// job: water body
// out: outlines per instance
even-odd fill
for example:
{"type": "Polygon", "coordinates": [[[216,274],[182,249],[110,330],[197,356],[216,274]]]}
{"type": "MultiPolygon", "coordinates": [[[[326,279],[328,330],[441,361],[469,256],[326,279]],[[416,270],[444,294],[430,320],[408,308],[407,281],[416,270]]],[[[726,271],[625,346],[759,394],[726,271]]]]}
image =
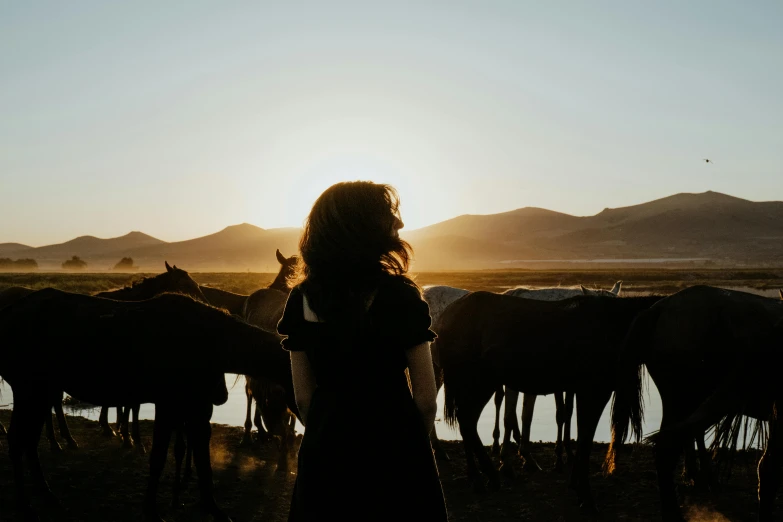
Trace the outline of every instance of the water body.
{"type": "MultiPolygon", "coordinates": [[[[229,398],[226,404],[214,408],[212,422],[234,426],[243,426],[246,412],[246,401],[244,389],[244,379],[240,379],[234,386],[236,375],[226,374],[226,381],[229,388],[229,398]]],[[[555,403],[553,395],[538,397],[531,432],[531,441],[556,441],[555,403]]],[[[648,378],[649,388],[649,397],[645,396],[646,411],[645,416],[645,433],[656,430],[660,426],[661,412],[660,398],[654,385],[648,378]]],[[[491,444],[495,418],[494,401],[490,400],[479,421],[479,434],[485,444],[491,444]]],[[[438,397],[438,414],[436,422],[436,428],[439,438],[446,440],[461,440],[458,428],[451,428],[442,420],[443,404],[443,390],[438,397]]],[[[606,406],[594,439],[600,441],[608,441],[610,437],[610,428],[609,423],[610,407],[606,406]]],[[[66,415],[79,415],[97,421],[100,412],[99,408],[83,408],[75,409],[65,406],[66,415]]],[[[10,388],[6,383],[0,386],[0,407],[13,408],[13,397],[10,388]]],[[[153,404],[146,404],[141,406],[140,415],[141,419],[154,419],[155,409],[153,404]]],[[[577,437],[576,414],[572,421],[572,437],[577,437]]],[[[110,409],[110,421],[114,422],[116,409],[110,409]]],[[[517,418],[521,416],[522,400],[518,405],[517,418]]],[[[302,433],[304,428],[298,423],[297,432],[302,433]]]]}

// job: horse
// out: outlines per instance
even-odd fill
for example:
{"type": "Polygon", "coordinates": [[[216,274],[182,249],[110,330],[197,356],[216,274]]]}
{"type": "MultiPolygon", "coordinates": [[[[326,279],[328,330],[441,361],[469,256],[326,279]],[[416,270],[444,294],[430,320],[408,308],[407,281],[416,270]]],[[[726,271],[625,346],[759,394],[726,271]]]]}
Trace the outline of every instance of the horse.
{"type": "MultiPolygon", "coordinates": [[[[536,471],[541,469],[530,452],[530,433],[537,395],[525,394],[523,398],[522,419],[522,430],[521,435],[516,415],[516,409],[519,397],[518,391],[505,387],[504,433],[503,448],[509,446],[512,433],[519,447],[519,452],[525,460],[524,470],[536,471]]],[[[521,298],[548,301],[557,301],[580,295],[615,297],[619,295],[623,281],[619,280],[610,290],[593,290],[581,285],[574,287],[529,288],[520,286],[507,290],[502,294],[521,298]]],[[[571,421],[574,405],[574,394],[558,392],[553,394],[555,399],[557,431],[555,471],[563,471],[563,447],[565,447],[566,458],[569,463],[574,458],[571,449],[571,421]]],[[[495,394],[496,416],[492,450],[496,454],[500,454],[499,433],[499,409],[503,394],[495,394]]]]}
{"type": "Polygon", "coordinates": [[[146,301],[124,302],[46,289],[35,293],[0,311],[0,328],[6,347],[0,357],[0,374],[13,389],[15,402],[8,438],[19,508],[28,519],[37,519],[24,487],[24,456],[35,483],[49,501],[56,502],[41,468],[37,448],[40,431],[53,398],[64,390],[72,396],[94,404],[155,403],[156,413],[150,461],[150,474],[144,505],[144,513],[149,520],[161,521],[156,504],[158,486],[173,429],[185,425],[197,469],[202,505],[216,520],[225,522],[231,519],[218,507],[213,494],[209,446],[215,382],[224,381],[224,372],[251,375],[281,383],[288,405],[296,413],[289,356],[280,346],[280,337],[247,324],[223,311],[178,294],[164,294],[146,301]],[[61,346],[70,346],[72,357],[62,358],[58,351],[61,346]],[[133,349],[139,356],[128,359],[125,354],[133,349]],[[117,386],[117,381],[134,384],[130,386],[117,386]]]}
{"type": "MultiPolygon", "coordinates": [[[[153,277],[144,278],[140,281],[135,281],[131,286],[116,290],[100,292],[93,295],[97,297],[121,301],[139,301],[148,299],[167,292],[181,293],[203,303],[208,303],[200,287],[185,270],[179,269],[176,265],[170,266],[167,261],[164,261],[166,272],[153,277]]],[[[140,442],[140,437],[138,419],[140,404],[117,405],[117,423],[120,430],[124,448],[130,448],[134,446],[133,440],[140,442]],[[133,414],[132,440],[128,432],[128,427],[131,410],[133,414]]],[[[110,427],[108,420],[108,406],[102,405],[99,417],[99,425],[103,430],[104,435],[111,437],[116,435],[115,431],[110,427]]],[[[143,452],[144,446],[139,444],[138,449],[143,452]]],[[[181,436],[181,430],[177,433],[181,436]]]]}
{"type": "MultiPolygon", "coordinates": [[[[493,454],[500,454],[500,430],[499,426],[500,410],[505,395],[506,403],[504,418],[504,447],[509,447],[511,432],[520,447],[520,452],[525,459],[525,470],[541,470],[529,452],[530,434],[536,396],[529,394],[524,396],[522,416],[523,426],[521,437],[516,415],[519,392],[501,387],[495,392],[495,424],[493,432],[493,454]]],[[[621,289],[622,281],[618,281],[611,290],[591,290],[581,285],[577,287],[557,287],[534,289],[519,286],[505,291],[505,295],[545,301],[561,300],[576,295],[601,295],[613,297],[618,295],[621,289]]],[[[556,409],[556,420],[558,427],[556,452],[557,458],[555,467],[557,471],[562,469],[562,454],[563,426],[565,425],[565,444],[568,460],[573,459],[570,447],[570,421],[573,410],[573,394],[569,394],[555,393],[556,409]]],[[[468,290],[441,285],[423,287],[423,297],[429,306],[433,326],[443,312],[452,302],[469,293],[468,290]]],[[[433,429],[431,440],[438,460],[448,460],[447,456],[440,446],[437,435],[433,429]]],[[[433,363],[436,379],[436,386],[439,391],[442,384],[442,373],[434,356],[433,363]]]]}
{"type": "MultiPolygon", "coordinates": [[[[696,434],[701,434],[708,426],[715,426],[715,448],[723,446],[732,451],[736,449],[739,435],[743,423],[747,435],[747,414],[751,413],[756,418],[754,431],[750,437],[758,436],[764,452],[758,463],[758,480],[759,522],[773,521],[774,503],[780,484],[783,461],[780,454],[782,419],[780,410],[783,406],[783,394],[777,362],[783,343],[783,318],[771,329],[767,328],[739,339],[737,350],[733,355],[728,372],[723,374],[719,386],[686,420],[672,425],[646,437],[647,441],[653,443],[655,449],[676,447],[688,441],[696,434]],[[758,414],[764,415],[763,419],[769,421],[768,435],[765,439],[758,414]]],[[[682,520],[678,513],[664,512],[675,520],[682,520]]]]}
{"type": "Polygon", "coordinates": [[[216,307],[225,309],[233,315],[241,317],[244,309],[245,302],[248,296],[243,294],[238,294],[209,286],[199,285],[199,288],[209,304],[216,307]]]}
{"type": "MultiPolygon", "coordinates": [[[[481,470],[488,476],[491,489],[500,489],[499,474],[478,436],[477,423],[484,406],[499,386],[507,386],[525,393],[540,395],[564,391],[573,391],[578,399],[577,417],[578,427],[577,452],[571,475],[570,487],[576,490],[583,512],[596,512],[589,484],[588,468],[594,433],[601,414],[612,393],[614,368],[625,333],[636,315],[658,300],[659,296],[616,298],[579,296],[559,301],[538,301],[485,292],[474,292],[457,300],[445,310],[436,325],[438,336],[433,346],[443,370],[445,397],[445,419],[452,425],[459,424],[466,455],[469,479],[480,492],[483,488],[473,456],[477,456],[481,470]]],[[[502,471],[508,476],[513,476],[513,469],[504,462],[502,471]]]]}
{"type": "MultiPolygon", "coordinates": [[[[288,466],[288,456],[294,447],[296,418],[281,399],[281,390],[278,383],[247,376],[245,388],[247,400],[247,410],[242,445],[252,444],[251,432],[254,420],[260,440],[273,433],[279,435],[281,440],[280,457],[277,468],[284,472],[288,466]],[[254,398],[256,402],[256,409],[253,421],[251,421],[252,402],[254,398]]],[[[281,266],[277,276],[269,286],[255,291],[246,298],[242,312],[242,316],[246,322],[272,333],[277,333],[277,324],[282,317],[291,288],[290,283],[294,276],[298,265],[298,256],[284,257],[280,251],[276,249],[276,257],[281,266]]]]}
{"type": "MultiPolygon", "coordinates": [[[[630,329],[618,367],[615,399],[612,408],[612,440],[604,465],[605,471],[610,474],[615,468],[616,445],[627,438],[629,423],[631,432],[638,441],[641,436],[644,408],[641,387],[645,365],[660,394],[663,414],[660,429],[662,435],[671,427],[685,421],[741,366],[736,362],[742,351],[759,350],[759,335],[771,329],[783,316],[783,301],[742,292],[700,285],[687,288],[660,301],[638,317],[630,329]]],[[[680,518],[672,474],[678,459],[687,442],[682,439],[662,436],[660,443],[655,445],[654,454],[658,477],[663,519],[667,520],[680,518]]],[[[770,410],[769,405],[749,400],[741,413],[757,419],[767,420],[770,410]]],[[[711,464],[703,445],[704,432],[696,433],[702,472],[709,473],[711,464]]],[[[688,442],[687,461],[693,461],[692,442],[688,442]]]]}
{"type": "MultiPolygon", "coordinates": [[[[52,405],[58,424],[60,435],[66,442],[69,448],[73,450],[80,448],[77,441],[72,437],[63,411],[62,396],[55,398],[52,405]]],[[[12,286],[0,291],[0,310],[25,297],[33,293],[34,290],[26,287],[16,286],[12,286]]],[[[46,420],[46,435],[51,447],[52,452],[62,452],[62,447],[55,436],[53,422],[51,416],[48,416],[46,420]]],[[[0,423],[0,434],[7,433],[5,427],[0,423]]]]}

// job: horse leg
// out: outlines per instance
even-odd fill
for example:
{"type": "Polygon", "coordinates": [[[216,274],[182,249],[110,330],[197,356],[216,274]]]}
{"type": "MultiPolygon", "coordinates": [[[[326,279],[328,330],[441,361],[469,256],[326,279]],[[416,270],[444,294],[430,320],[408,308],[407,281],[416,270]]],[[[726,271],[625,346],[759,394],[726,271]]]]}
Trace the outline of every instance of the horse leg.
{"type": "Polygon", "coordinates": [[[559,473],[563,472],[563,461],[562,457],[563,451],[563,433],[565,410],[565,405],[563,395],[561,392],[555,392],[554,396],[556,408],[556,413],[557,435],[555,453],[556,454],[555,471],[559,473]]]}
{"type": "Polygon", "coordinates": [[[186,448],[185,467],[183,475],[183,483],[188,483],[192,475],[193,451],[192,445],[186,442],[186,448]]]}
{"type": "Polygon", "coordinates": [[[57,440],[55,435],[54,428],[51,411],[48,411],[45,421],[46,432],[46,436],[50,444],[51,451],[57,453],[62,452],[62,448],[57,440]]]}
{"type": "Polygon", "coordinates": [[[522,456],[524,460],[523,470],[530,472],[542,471],[542,469],[535,460],[530,452],[531,427],[537,395],[526,392],[523,396],[522,419],[522,426],[520,447],[519,452],[522,456]]]}
{"type": "Polygon", "coordinates": [[[123,408],[119,407],[117,409],[118,415],[122,414],[122,418],[118,418],[117,424],[120,428],[121,435],[123,442],[123,447],[129,449],[134,447],[134,443],[129,432],[131,406],[128,405],[123,408]]]}
{"type": "Polygon", "coordinates": [[[61,393],[59,393],[57,399],[54,403],[54,409],[56,416],[59,430],[61,438],[65,439],[68,445],[69,449],[74,450],[79,449],[79,446],[76,440],[71,435],[63,410],[61,393]]]}
{"type": "MultiPolygon", "coordinates": [[[[673,476],[682,448],[680,441],[673,441],[668,438],[661,438],[653,445],[653,453],[658,480],[662,519],[666,521],[680,521],[684,520],[680,511],[673,476]]],[[[663,414],[660,430],[668,428],[676,422],[671,414],[667,415],[666,403],[662,396],[663,414]]]]}
{"type": "Polygon", "coordinates": [[[563,435],[565,448],[566,460],[569,464],[573,462],[574,457],[571,446],[571,425],[574,408],[574,397],[575,395],[573,391],[569,391],[565,393],[565,408],[564,431],[563,435]]]}
{"type": "MultiPolygon", "coordinates": [[[[132,437],[138,452],[142,454],[146,453],[145,447],[140,435],[139,415],[140,411],[140,404],[136,403],[137,404],[133,404],[131,408],[133,416],[132,427],[132,437]]],[[[126,422],[128,421],[128,417],[126,414],[126,422]]]]}
{"type": "Polygon", "coordinates": [[[494,397],[495,411],[495,423],[493,431],[493,436],[492,455],[500,455],[500,430],[499,426],[500,412],[504,396],[504,389],[502,385],[496,389],[494,397]]]}
{"type": "MultiPolygon", "coordinates": [[[[40,405],[36,405],[35,401],[23,396],[15,389],[15,402],[8,434],[9,456],[11,461],[15,483],[17,508],[26,521],[39,521],[38,517],[30,504],[28,495],[25,488],[24,458],[25,454],[32,445],[29,441],[34,440],[36,452],[38,440],[35,436],[36,410],[40,405]]],[[[50,404],[46,401],[40,409],[50,416],[50,404]]],[[[40,439],[40,424],[37,432],[40,439]]]]}
{"type": "Polygon", "coordinates": [[[211,435],[211,426],[210,421],[212,414],[213,407],[211,403],[206,403],[202,405],[194,405],[199,411],[193,413],[186,424],[187,428],[188,446],[192,446],[194,462],[198,473],[198,480],[201,497],[202,506],[217,522],[231,522],[230,518],[217,506],[213,493],[212,469],[210,459],[209,446],[211,435]]]}
{"type": "Polygon", "coordinates": [[[758,472],[759,484],[758,489],[759,509],[758,522],[765,522],[773,520],[774,503],[781,478],[781,443],[780,439],[781,433],[781,420],[778,413],[778,401],[774,406],[773,415],[769,425],[769,436],[766,448],[758,466],[758,472]]]}
{"type": "Polygon", "coordinates": [[[124,414],[125,408],[124,406],[116,406],[116,424],[115,431],[119,432],[122,430],[124,418],[125,418],[124,414]]]}
{"type": "Polygon", "coordinates": [[[247,446],[252,444],[252,438],[251,431],[253,426],[251,417],[252,409],[252,401],[253,399],[249,383],[247,381],[248,378],[246,376],[246,381],[245,388],[247,404],[246,409],[246,419],[244,425],[245,431],[240,446],[247,446]]]}
{"type": "MultiPolygon", "coordinates": [[[[476,455],[480,469],[486,474],[489,479],[490,488],[494,491],[500,490],[500,481],[498,471],[495,467],[480,438],[477,429],[478,421],[484,406],[491,397],[494,389],[488,386],[486,390],[473,390],[469,397],[459,397],[464,399],[457,407],[457,417],[463,442],[466,447],[466,458],[469,454],[468,447],[471,451],[469,456],[476,455]]],[[[475,478],[474,489],[478,492],[484,492],[484,487],[476,470],[469,470],[473,459],[468,457],[469,476],[475,478]]]]}
{"type": "Polygon", "coordinates": [[[501,447],[501,455],[502,469],[506,472],[513,469],[510,464],[511,458],[513,458],[514,451],[512,449],[511,437],[514,425],[519,426],[516,423],[516,414],[519,392],[506,387],[505,390],[504,430],[504,436],[503,443],[501,447]]]}
{"type": "Polygon", "coordinates": [[[589,482],[589,461],[596,429],[602,413],[611,396],[612,390],[591,390],[582,392],[578,398],[577,412],[578,434],[576,459],[572,470],[571,487],[576,489],[581,511],[585,514],[593,514],[597,513],[589,482]]]}
{"type": "Polygon", "coordinates": [[[265,428],[263,424],[262,417],[262,411],[261,404],[256,397],[255,403],[256,405],[254,419],[254,423],[257,429],[258,434],[256,439],[265,442],[272,436],[265,428]]]}
{"type": "Polygon", "coordinates": [[[7,431],[5,427],[1,422],[0,424],[0,435],[7,435],[7,431]]]}
{"type": "Polygon", "coordinates": [[[59,502],[52,492],[46,480],[40,463],[38,449],[38,444],[43,426],[47,418],[51,420],[51,411],[47,407],[45,415],[39,415],[39,411],[37,407],[33,412],[34,416],[29,426],[29,431],[28,436],[24,442],[25,448],[25,456],[27,460],[33,482],[45,499],[45,502],[50,505],[59,505],[59,502]]]}
{"type": "Polygon", "coordinates": [[[102,430],[104,436],[108,437],[112,437],[116,436],[116,434],[109,424],[108,419],[108,413],[109,407],[105,406],[101,406],[101,411],[99,417],[99,426],[102,430]]]}
{"type": "Polygon", "coordinates": [[[165,464],[172,432],[176,424],[176,409],[164,404],[156,404],[156,414],[153,429],[153,438],[150,456],[150,475],[144,505],[144,514],[147,520],[158,522],[164,522],[158,513],[156,500],[160,480],[165,464]]]}
{"type": "Polygon", "coordinates": [[[180,498],[180,494],[182,487],[181,473],[182,467],[182,462],[186,452],[184,434],[184,425],[181,425],[176,428],[175,444],[174,448],[175,456],[175,475],[172,496],[172,507],[178,507],[182,505],[180,498]]]}

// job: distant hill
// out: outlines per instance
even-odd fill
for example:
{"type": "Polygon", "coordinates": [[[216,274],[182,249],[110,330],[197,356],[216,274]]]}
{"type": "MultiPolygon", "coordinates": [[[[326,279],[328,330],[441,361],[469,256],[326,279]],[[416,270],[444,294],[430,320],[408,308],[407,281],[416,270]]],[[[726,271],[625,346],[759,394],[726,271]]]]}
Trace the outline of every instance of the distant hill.
{"type": "Polygon", "coordinates": [[[522,266],[544,266],[530,261],[554,261],[586,259],[708,259],[725,264],[752,263],[783,263],[783,202],[754,202],[709,191],[701,194],[678,194],[643,204],[613,209],[606,209],[594,216],[579,217],[536,208],[525,208],[493,215],[465,215],[408,233],[404,236],[416,247],[417,269],[482,268],[522,266]]]}
{"type": "Polygon", "coordinates": [[[32,250],[34,248],[29,246],[17,243],[0,243],[0,257],[8,257],[9,255],[13,255],[22,254],[26,251],[32,250]]]}
{"type": "MultiPolygon", "coordinates": [[[[752,264],[783,264],[783,202],[754,202],[710,191],[697,194],[683,193],[637,205],[612,209],[608,208],[593,216],[579,217],[539,208],[529,207],[491,215],[464,215],[413,231],[403,231],[403,236],[414,246],[416,271],[551,266],[577,260],[658,259],[708,261],[723,265],[752,264]]],[[[189,270],[274,272],[279,268],[274,254],[278,248],[287,256],[297,251],[301,228],[264,229],[243,222],[206,236],[179,242],[165,242],[140,232],[132,232],[119,238],[105,239],[83,236],[61,244],[36,248],[14,243],[0,244],[0,257],[29,257],[37,260],[41,270],[59,269],[61,262],[76,254],[88,262],[91,270],[109,270],[123,257],[132,257],[142,271],[162,271],[164,260],[189,270]]]]}

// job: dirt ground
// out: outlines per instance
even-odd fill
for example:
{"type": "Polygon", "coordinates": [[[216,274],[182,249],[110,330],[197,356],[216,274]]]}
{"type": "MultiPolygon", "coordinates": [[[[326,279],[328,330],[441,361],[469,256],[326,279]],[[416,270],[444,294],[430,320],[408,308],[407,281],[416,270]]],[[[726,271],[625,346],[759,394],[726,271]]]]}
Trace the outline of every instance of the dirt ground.
{"type": "MultiPolygon", "coordinates": [[[[99,432],[96,422],[69,416],[69,425],[81,446],[79,450],[53,454],[42,436],[40,447],[42,464],[52,490],[60,498],[61,508],[45,509],[34,495],[33,500],[44,521],[136,521],[141,519],[141,509],[148,472],[148,457],[133,450],[122,449],[119,439],[106,439],[99,432]]],[[[461,442],[444,442],[450,461],[438,463],[451,521],[492,522],[528,520],[568,521],[589,520],[580,515],[575,496],[567,487],[567,473],[558,474],[551,470],[555,446],[551,443],[534,444],[533,454],[545,471],[534,473],[521,471],[521,461],[516,464],[517,478],[505,484],[499,492],[476,495],[467,483],[461,442]]],[[[242,428],[213,424],[212,452],[216,500],[236,522],[266,521],[279,522],[287,520],[288,505],[295,477],[294,472],[283,475],[276,473],[277,447],[271,442],[248,448],[239,448],[242,428]]],[[[600,514],[594,520],[659,520],[657,485],[650,447],[642,445],[629,446],[620,456],[620,472],[606,479],[599,471],[606,444],[596,444],[593,451],[591,480],[600,514]]],[[[678,478],[680,496],[689,520],[696,522],[756,520],[756,483],[753,453],[746,466],[744,457],[738,458],[731,480],[715,492],[698,491],[678,478]]],[[[173,522],[199,522],[211,519],[198,508],[198,491],[193,480],[183,496],[184,507],[169,508],[174,459],[171,455],[160,486],[159,505],[166,520],[173,522]]],[[[13,505],[13,484],[5,437],[0,438],[0,520],[16,520],[13,505]]],[[[364,459],[357,458],[356,480],[370,480],[379,469],[362,469],[359,465],[364,459]]],[[[149,448],[153,422],[141,421],[142,441],[149,448]]],[[[10,422],[10,411],[1,410],[0,420],[7,428],[10,422]]],[[[383,454],[374,462],[383,463],[383,454]]]]}

